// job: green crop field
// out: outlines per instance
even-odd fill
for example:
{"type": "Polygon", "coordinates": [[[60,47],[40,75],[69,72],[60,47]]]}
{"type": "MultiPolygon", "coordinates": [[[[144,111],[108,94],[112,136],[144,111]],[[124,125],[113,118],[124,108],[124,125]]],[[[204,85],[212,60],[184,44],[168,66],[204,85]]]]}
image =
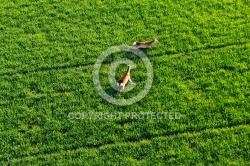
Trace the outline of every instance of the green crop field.
{"type": "MultiPolygon", "coordinates": [[[[154,1],[140,0],[61,0],[0,0],[0,144],[0,165],[125,165],[241,165],[250,165],[250,7],[250,0],[158,0],[154,1]],[[160,42],[149,49],[143,51],[150,61],[153,68],[153,84],[148,94],[138,102],[127,106],[121,106],[109,103],[97,92],[92,75],[96,60],[105,50],[113,46],[130,45],[135,41],[151,40],[157,38],[160,42]],[[154,119],[143,119],[130,117],[112,118],[96,118],[84,117],[70,118],[69,114],[98,113],[114,114],[119,113],[129,113],[164,112],[181,114],[180,118],[154,119]]],[[[143,60],[130,53],[121,52],[110,55],[101,66],[100,81],[104,90],[114,98],[125,99],[135,96],[143,89],[147,75],[143,60]],[[136,83],[135,88],[128,92],[118,93],[114,91],[109,83],[108,76],[112,62],[121,58],[130,58],[137,66],[131,69],[131,77],[136,83]]],[[[119,65],[116,75],[118,77],[127,70],[125,65],[119,65]]]]}

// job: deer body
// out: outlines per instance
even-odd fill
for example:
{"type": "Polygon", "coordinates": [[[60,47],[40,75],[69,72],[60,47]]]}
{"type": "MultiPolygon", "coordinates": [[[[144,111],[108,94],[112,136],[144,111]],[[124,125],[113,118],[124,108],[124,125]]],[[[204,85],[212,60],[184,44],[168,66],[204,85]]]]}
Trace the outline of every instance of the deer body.
{"type": "Polygon", "coordinates": [[[127,84],[128,81],[132,82],[130,76],[130,71],[131,67],[129,64],[126,72],[119,80],[117,84],[118,88],[119,93],[120,92],[124,89],[126,84],[127,84]]]}
{"type": "Polygon", "coordinates": [[[159,43],[159,41],[155,38],[154,40],[141,42],[134,42],[132,46],[138,48],[151,48],[151,46],[157,43],[159,43]]]}

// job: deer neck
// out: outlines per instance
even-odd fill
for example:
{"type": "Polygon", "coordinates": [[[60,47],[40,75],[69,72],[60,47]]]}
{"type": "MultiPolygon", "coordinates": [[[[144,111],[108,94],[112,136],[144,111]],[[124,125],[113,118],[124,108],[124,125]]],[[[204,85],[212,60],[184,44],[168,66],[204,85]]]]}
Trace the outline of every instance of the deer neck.
{"type": "Polygon", "coordinates": [[[148,43],[150,44],[154,44],[155,42],[155,40],[153,40],[148,43]]]}
{"type": "Polygon", "coordinates": [[[127,72],[129,75],[130,71],[131,67],[129,66],[128,65],[127,72]]]}

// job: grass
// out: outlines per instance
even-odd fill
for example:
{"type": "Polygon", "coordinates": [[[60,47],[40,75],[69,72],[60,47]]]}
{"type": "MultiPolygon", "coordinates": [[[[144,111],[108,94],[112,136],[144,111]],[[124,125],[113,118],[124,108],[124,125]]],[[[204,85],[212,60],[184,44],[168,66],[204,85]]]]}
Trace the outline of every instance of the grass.
{"type": "MultiPolygon", "coordinates": [[[[249,152],[250,96],[249,76],[250,26],[249,18],[250,6],[247,0],[232,1],[228,0],[177,1],[141,1],[135,0],[126,2],[109,0],[105,1],[28,1],[24,0],[16,1],[2,0],[0,7],[0,110],[0,161],[1,165],[46,165],[50,164],[67,165],[229,165],[248,165],[250,160],[249,152]],[[145,98],[135,104],[124,107],[113,105],[104,100],[95,90],[92,78],[92,70],[97,57],[106,49],[115,45],[125,44],[129,45],[135,41],[151,39],[155,37],[161,42],[149,50],[145,51],[150,60],[154,70],[154,78],[152,88],[145,98]],[[67,115],[71,112],[150,112],[180,112],[182,116],[179,120],[138,120],[129,118],[106,120],[70,120],[67,115]]],[[[130,57],[137,64],[137,68],[131,71],[133,79],[138,82],[136,88],[129,92],[119,95],[110,90],[107,76],[111,57],[102,65],[101,80],[104,89],[118,98],[126,98],[137,95],[144,85],[145,68],[139,59],[127,54],[122,53],[113,55],[113,60],[122,57],[130,57]]],[[[120,66],[117,75],[126,70],[125,66],[120,66]]]]}
{"type": "Polygon", "coordinates": [[[247,144],[250,142],[248,140],[249,126],[239,126],[231,128],[206,130],[196,133],[182,133],[168,137],[158,137],[151,140],[142,140],[139,142],[120,143],[105,145],[98,148],[80,148],[73,151],[61,151],[58,153],[54,153],[50,155],[41,155],[34,157],[31,156],[20,159],[15,159],[10,161],[9,164],[20,164],[24,165],[27,164],[31,165],[38,164],[42,165],[56,163],[60,165],[75,165],[76,163],[80,163],[84,165],[110,165],[119,162],[120,165],[177,165],[206,165],[218,164],[218,160],[221,165],[226,165],[229,163],[232,165],[241,165],[245,163],[245,159],[249,157],[247,144]],[[231,143],[227,143],[229,139],[231,143]],[[240,149],[235,149],[236,146],[240,149]],[[215,143],[218,146],[214,146],[215,143]]]}

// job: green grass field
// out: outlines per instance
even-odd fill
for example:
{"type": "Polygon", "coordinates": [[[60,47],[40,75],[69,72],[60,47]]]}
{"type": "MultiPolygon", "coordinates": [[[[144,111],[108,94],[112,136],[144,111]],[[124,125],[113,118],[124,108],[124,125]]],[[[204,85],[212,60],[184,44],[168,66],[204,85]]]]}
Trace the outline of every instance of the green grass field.
{"type": "MultiPolygon", "coordinates": [[[[246,0],[182,0],[178,1],[170,0],[149,1],[145,0],[84,0],[46,0],[29,1],[25,0],[2,0],[0,4],[0,138],[0,165],[141,165],[250,165],[250,14],[250,2],[246,0]],[[112,46],[121,45],[130,45],[135,41],[151,40],[155,37],[161,42],[148,50],[143,50],[150,60],[154,71],[153,85],[146,97],[133,105],[125,106],[113,105],[102,98],[97,92],[94,86],[92,75],[93,66],[101,53],[112,46]],[[178,112],[182,115],[180,119],[135,119],[131,118],[111,119],[69,119],[68,114],[74,112],[101,112],[105,113],[130,112],[178,112]]],[[[101,79],[104,89],[117,98],[128,98],[136,95],[142,90],[145,80],[145,68],[139,58],[122,52],[107,59],[102,66],[101,79]],[[107,76],[111,61],[127,56],[131,57],[138,66],[130,72],[137,84],[133,90],[121,95],[111,91],[107,76]]],[[[126,70],[126,66],[120,66],[118,75],[126,70]]]]}

